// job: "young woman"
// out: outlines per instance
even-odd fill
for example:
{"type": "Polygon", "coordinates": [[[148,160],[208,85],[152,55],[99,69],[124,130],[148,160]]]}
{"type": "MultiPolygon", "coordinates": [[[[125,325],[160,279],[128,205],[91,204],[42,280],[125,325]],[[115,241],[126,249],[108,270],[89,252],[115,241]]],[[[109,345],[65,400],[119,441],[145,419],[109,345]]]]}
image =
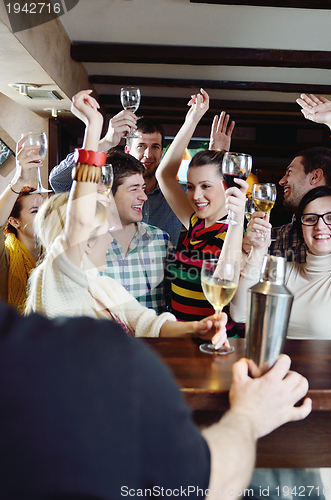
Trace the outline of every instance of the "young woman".
{"type": "MultiPolygon", "coordinates": [[[[73,316],[85,315],[100,318],[109,318],[119,322],[130,333],[137,336],[200,336],[207,339],[213,337],[214,344],[219,347],[225,342],[224,315],[219,321],[213,317],[187,323],[176,322],[176,318],[170,312],[157,316],[155,312],[142,306],[116,281],[106,276],[98,276],[98,270],[106,264],[106,252],[110,244],[110,238],[105,207],[97,202],[97,167],[78,163],[75,173],[75,177],[67,203],[66,195],[56,195],[48,200],[36,219],[37,233],[41,238],[46,250],[44,261],[32,274],[26,312],[36,311],[51,317],[62,315],[73,316]]],[[[90,91],[81,91],[74,98],[73,110],[86,124],[85,150],[94,152],[97,148],[103,121],[102,116],[98,111],[98,104],[90,95],[90,91]]]]}
{"type": "MultiPolygon", "coordinates": [[[[294,295],[294,300],[292,308],[287,337],[295,339],[331,339],[331,191],[331,187],[321,186],[311,190],[301,200],[296,216],[296,220],[299,237],[304,241],[308,250],[306,263],[301,264],[293,263],[287,263],[285,284],[294,295]]],[[[247,289],[258,281],[262,260],[270,242],[270,234],[271,226],[267,219],[262,218],[264,214],[256,212],[247,228],[250,233],[250,238],[253,243],[252,250],[242,273],[237,293],[231,304],[231,314],[235,320],[245,322],[246,318],[246,303],[247,289]],[[258,239],[258,231],[266,233],[269,237],[264,240],[258,239]]]]}
{"type": "MultiPolygon", "coordinates": [[[[215,312],[203,294],[200,277],[203,260],[217,257],[221,254],[227,232],[237,250],[235,254],[230,254],[231,258],[240,262],[240,244],[243,232],[243,209],[245,194],[248,184],[240,179],[236,179],[239,188],[224,189],[222,169],[223,152],[212,150],[199,152],[193,158],[190,163],[187,175],[187,195],[183,191],[177,182],[177,174],[183,154],[192,136],[199,121],[208,109],[209,105],[209,95],[201,88],[201,94],[194,95],[188,103],[190,107],[183,125],[162,160],[156,172],[157,179],[164,196],[174,212],[188,231],[183,242],[178,247],[173,264],[170,269],[172,276],[172,311],[179,320],[187,321],[194,318],[198,320],[215,312]],[[228,226],[225,222],[229,208],[235,212],[240,225],[234,225],[228,226]]],[[[223,140],[224,147],[229,148],[231,134],[234,124],[226,131],[228,116],[222,113],[217,129],[219,142],[223,140]]],[[[234,324],[231,320],[227,326],[229,337],[233,336],[237,333],[234,324]]],[[[216,128],[216,118],[212,127],[216,128]]]]}
{"type": "Polygon", "coordinates": [[[23,313],[26,296],[26,288],[29,275],[40,255],[40,246],[37,241],[33,227],[33,220],[44,200],[40,194],[31,194],[35,189],[24,185],[29,182],[31,170],[42,163],[42,158],[36,154],[36,148],[32,146],[21,147],[27,137],[23,137],[17,144],[16,151],[16,170],[13,180],[0,196],[0,298],[8,302],[23,313]]]}

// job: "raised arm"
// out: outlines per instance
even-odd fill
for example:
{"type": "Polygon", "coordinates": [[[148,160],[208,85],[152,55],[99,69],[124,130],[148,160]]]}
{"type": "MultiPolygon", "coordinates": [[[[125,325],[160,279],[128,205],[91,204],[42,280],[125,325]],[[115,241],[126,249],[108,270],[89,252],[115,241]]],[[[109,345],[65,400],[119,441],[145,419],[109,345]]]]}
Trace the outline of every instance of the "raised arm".
{"type": "Polygon", "coordinates": [[[187,114],[183,125],[177,134],[162,160],[156,172],[156,176],[160,187],[169,205],[185,227],[188,228],[191,214],[192,214],[192,208],[185,194],[179,184],[177,179],[177,175],[184,152],[189,143],[198,123],[209,107],[209,95],[201,88],[201,94],[193,95],[188,104],[190,108],[187,114]]]}
{"type": "Polygon", "coordinates": [[[28,138],[25,136],[20,139],[16,145],[16,167],[13,179],[0,196],[0,225],[4,225],[8,218],[17,199],[18,195],[21,190],[30,180],[32,169],[42,165],[42,157],[36,154],[39,148],[40,147],[25,145],[23,148],[24,141],[28,138]]]}
{"type": "MultiPolygon", "coordinates": [[[[65,237],[67,244],[66,254],[73,263],[79,266],[83,255],[85,251],[87,241],[91,233],[91,229],[94,221],[96,206],[97,186],[97,182],[84,182],[79,180],[72,183],[67,209],[67,214],[65,230],[65,237]]],[[[81,119],[86,125],[83,149],[90,151],[97,151],[103,122],[103,116],[98,112],[99,106],[96,100],[90,95],[92,91],[85,90],[80,92],[73,97],[72,112],[81,119]]],[[[88,175],[96,167],[79,166],[78,163],[76,171],[77,179],[80,179],[79,168],[84,168],[88,175]]]]}
{"type": "Polygon", "coordinates": [[[295,101],[302,107],[301,111],[306,119],[310,120],[317,123],[326,124],[331,130],[331,101],[326,98],[322,96],[317,97],[312,94],[307,95],[302,93],[301,96],[295,101]]]}
{"type": "Polygon", "coordinates": [[[302,420],[309,415],[312,405],[311,399],[306,398],[301,406],[293,406],[305,396],[308,389],[308,381],[298,373],[289,371],[291,361],[288,356],[282,354],[271,370],[261,377],[253,379],[248,375],[250,364],[249,360],[242,359],[233,365],[233,380],[229,395],[230,403],[230,409],[218,423],[202,431],[211,452],[211,472],[209,486],[210,491],[223,491],[225,494],[242,490],[248,486],[255,465],[256,445],[257,439],[266,435],[286,422],[302,420]]]}
{"type": "Polygon", "coordinates": [[[222,111],[219,117],[216,115],[213,120],[211,129],[209,146],[209,150],[219,150],[230,151],[232,131],[234,130],[235,122],[231,121],[230,125],[228,126],[230,115],[222,111]]]}

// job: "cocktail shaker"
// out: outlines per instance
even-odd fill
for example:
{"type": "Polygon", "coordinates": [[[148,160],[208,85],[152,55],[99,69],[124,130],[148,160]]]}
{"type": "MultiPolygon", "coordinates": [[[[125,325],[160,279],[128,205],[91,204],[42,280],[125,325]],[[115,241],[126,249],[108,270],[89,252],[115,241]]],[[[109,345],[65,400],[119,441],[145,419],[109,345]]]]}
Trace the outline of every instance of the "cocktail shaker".
{"type": "Polygon", "coordinates": [[[267,255],[264,258],[259,282],[248,290],[248,314],[246,326],[246,357],[253,360],[262,374],[269,370],[273,365],[282,351],[284,346],[293,299],[294,298],[284,284],[286,262],[285,258],[267,255]]]}

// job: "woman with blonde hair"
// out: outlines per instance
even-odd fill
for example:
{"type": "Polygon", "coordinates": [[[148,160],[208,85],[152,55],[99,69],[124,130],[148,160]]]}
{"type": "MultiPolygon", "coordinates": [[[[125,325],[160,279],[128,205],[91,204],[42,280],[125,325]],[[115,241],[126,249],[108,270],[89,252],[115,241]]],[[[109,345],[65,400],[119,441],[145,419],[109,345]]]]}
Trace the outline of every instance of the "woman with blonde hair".
{"type": "Polygon", "coordinates": [[[97,200],[97,185],[100,179],[100,165],[105,163],[105,153],[94,153],[97,149],[103,121],[102,116],[98,111],[98,104],[90,95],[90,91],[81,91],[73,99],[72,111],[86,123],[85,149],[79,151],[79,158],[73,174],[74,181],[67,201],[64,195],[58,195],[48,200],[36,219],[36,226],[46,251],[44,261],[33,272],[30,281],[26,313],[37,311],[49,317],[63,316],[89,316],[97,318],[108,318],[119,322],[128,333],[137,336],[200,336],[204,338],[214,337],[215,344],[220,346],[225,342],[224,315],[219,320],[212,317],[186,323],[177,322],[175,317],[169,313],[164,313],[159,316],[153,310],[145,308],[116,281],[106,276],[100,276],[98,272],[106,263],[106,252],[111,242],[105,208],[97,200]]]}
{"type": "Polygon", "coordinates": [[[33,225],[33,221],[44,200],[40,194],[33,194],[34,188],[25,185],[30,181],[31,170],[41,164],[42,158],[36,154],[36,146],[23,146],[26,136],[17,143],[16,152],[16,171],[13,179],[1,195],[0,202],[0,298],[23,312],[26,295],[26,288],[29,275],[40,256],[41,248],[36,239],[33,225]]]}

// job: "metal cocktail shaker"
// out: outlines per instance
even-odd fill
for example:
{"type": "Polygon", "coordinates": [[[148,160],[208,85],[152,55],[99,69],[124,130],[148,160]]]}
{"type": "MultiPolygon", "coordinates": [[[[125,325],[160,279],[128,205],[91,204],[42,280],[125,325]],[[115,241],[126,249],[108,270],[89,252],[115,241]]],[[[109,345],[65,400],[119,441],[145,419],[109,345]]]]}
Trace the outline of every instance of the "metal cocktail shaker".
{"type": "Polygon", "coordinates": [[[261,272],[260,281],[248,290],[248,314],[246,328],[246,357],[253,360],[263,374],[271,368],[282,351],[284,346],[293,299],[293,295],[289,291],[284,284],[286,260],[282,257],[266,255],[264,259],[261,272]]]}

